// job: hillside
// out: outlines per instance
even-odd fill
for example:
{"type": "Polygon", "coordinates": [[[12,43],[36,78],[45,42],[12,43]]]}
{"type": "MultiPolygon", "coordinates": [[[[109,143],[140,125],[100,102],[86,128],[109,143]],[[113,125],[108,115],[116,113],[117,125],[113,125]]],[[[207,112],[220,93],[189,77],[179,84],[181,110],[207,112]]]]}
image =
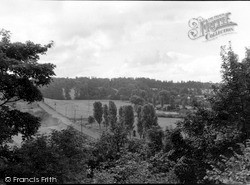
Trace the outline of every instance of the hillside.
{"type": "Polygon", "coordinates": [[[147,98],[151,99],[161,91],[164,90],[172,91],[175,94],[188,94],[192,93],[198,95],[204,94],[204,92],[210,89],[212,85],[217,85],[210,82],[183,81],[179,82],[167,81],[162,81],[153,79],[145,78],[114,78],[110,79],[106,78],[97,78],[77,77],[75,78],[53,78],[53,82],[48,86],[40,89],[44,97],[53,99],[64,100],[76,99],[80,100],[93,99],[101,99],[124,100],[129,100],[132,94],[136,94],[139,89],[145,91],[147,98]]]}

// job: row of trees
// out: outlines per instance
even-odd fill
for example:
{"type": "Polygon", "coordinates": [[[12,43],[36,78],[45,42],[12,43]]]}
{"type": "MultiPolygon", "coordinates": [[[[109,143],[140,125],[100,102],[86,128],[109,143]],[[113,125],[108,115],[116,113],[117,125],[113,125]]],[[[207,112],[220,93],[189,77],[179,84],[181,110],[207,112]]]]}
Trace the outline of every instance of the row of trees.
{"type": "Polygon", "coordinates": [[[98,101],[93,104],[93,116],[101,129],[101,123],[105,126],[107,131],[108,126],[112,131],[114,127],[115,129],[115,124],[121,124],[128,132],[131,138],[132,132],[135,126],[134,124],[136,118],[137,126],[137,133],[139,134],[140,138],[145,138],[146,135],[149,129],[150,129],[154,126],[158,126],[157,117],[154,107],[152,104],[144,103],[140,105],[136,104],[135,105],[135,112],[133,106],[131,105],[125,105],[120,107],[118,111],[118,116],[117,113],[117,108],[114,102],[113,101],[109,101],[109,105],[104,104],[103,106],[101,102],[98,101]]]}
{"type": "MultiPolygon", "coordinates": [[[[180,95],[192,95],[202,94],[201,89],[210,89],[213,83],[206,83],[189,81],[187,82],[177,82],[159,81],[151,79],[143,78],[113,78],[115,79],[91,78],[82,77],[80,78],[71,79],[67,78],[53,78],[53,82],[49,86],[40,88],[42,93],[43,93],[44,97],[54,99],[71,99],[70,92],[74,94],[74,99],[100,99],[123,100],[128,100],[133,95],[138,95],[148,101],[152,102],[154,96],[160,103],[159,92],[163,90],[169,91],[171,94],[180,95]]],[[[166,102],[168,101],[166,98],[166,102]]]]}

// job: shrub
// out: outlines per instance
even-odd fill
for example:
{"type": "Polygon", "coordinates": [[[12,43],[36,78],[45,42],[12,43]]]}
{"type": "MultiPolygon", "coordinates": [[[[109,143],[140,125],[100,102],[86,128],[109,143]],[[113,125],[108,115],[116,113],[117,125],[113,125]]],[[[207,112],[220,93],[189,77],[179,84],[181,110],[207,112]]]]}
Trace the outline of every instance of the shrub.
{"type": "Polygon", "coordinates": [[[88,123],[91,124],[95,122],[95,120],[93,116],[89,116],[88,119],[88,123]]]}

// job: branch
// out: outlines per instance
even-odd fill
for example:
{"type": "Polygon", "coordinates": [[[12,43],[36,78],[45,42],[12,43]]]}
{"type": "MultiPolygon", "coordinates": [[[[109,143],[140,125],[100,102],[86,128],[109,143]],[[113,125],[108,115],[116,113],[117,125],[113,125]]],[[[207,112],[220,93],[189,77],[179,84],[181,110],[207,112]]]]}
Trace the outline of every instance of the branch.
{"type": "Polygon", "coordinates": [[[10,98],[6,100],[1,104],[0,105],[1,106],[2,106],[8,102],[11,98],[10,98]]]}
{"type": "Polygon", "coordinates": [[[0,107],[6,104],[6,103],[10,103],[15,102],[21,100],[21,98],[17,98],[19,99],[8,101],[12,98],[9,98],[1,104],[0,103],[0,107]]]}

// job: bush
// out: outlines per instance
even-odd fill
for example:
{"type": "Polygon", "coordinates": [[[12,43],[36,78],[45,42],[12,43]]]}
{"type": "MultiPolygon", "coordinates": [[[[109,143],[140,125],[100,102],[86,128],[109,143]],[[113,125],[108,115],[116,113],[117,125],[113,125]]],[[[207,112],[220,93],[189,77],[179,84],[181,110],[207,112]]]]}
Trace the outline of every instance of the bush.
{"type": "Polygon", "coordinates": [[[10,161],[5,168],[0,170],[0,179],[5,176],[26,177],[54,177],[57,179],[57,183],[78,183],[85,182],[87,175],[87,171],[88,167],[87,163],[90,158],[91,160],[91,151],[87,144],[86,138],[72,128],[67,129],[62,131],[53,131],[50,136],[41,135],[34,139],[28,141],[24,143],[20,149],[18,148],[15,149],[10,157],[10,161]]]}
{"type": "Polygon", "coordinates": [[[205,178],[207,179],[225,183],[230,184],[249,184],[250,182],[250,147],[245,148],[242,143],[242,155],[235,153],[234,156],[233,156],[229,158],[221,155],[223,163],[217,166],[213,165],[212,166],[213,169],[207,172],[207,176],[205,178]]]}
{"type": "Polygon", "coordinates": [[[93,116],[89,116],[88,119],[88,123],[91,124],[95,122],[95,120],[93,116]]]}

